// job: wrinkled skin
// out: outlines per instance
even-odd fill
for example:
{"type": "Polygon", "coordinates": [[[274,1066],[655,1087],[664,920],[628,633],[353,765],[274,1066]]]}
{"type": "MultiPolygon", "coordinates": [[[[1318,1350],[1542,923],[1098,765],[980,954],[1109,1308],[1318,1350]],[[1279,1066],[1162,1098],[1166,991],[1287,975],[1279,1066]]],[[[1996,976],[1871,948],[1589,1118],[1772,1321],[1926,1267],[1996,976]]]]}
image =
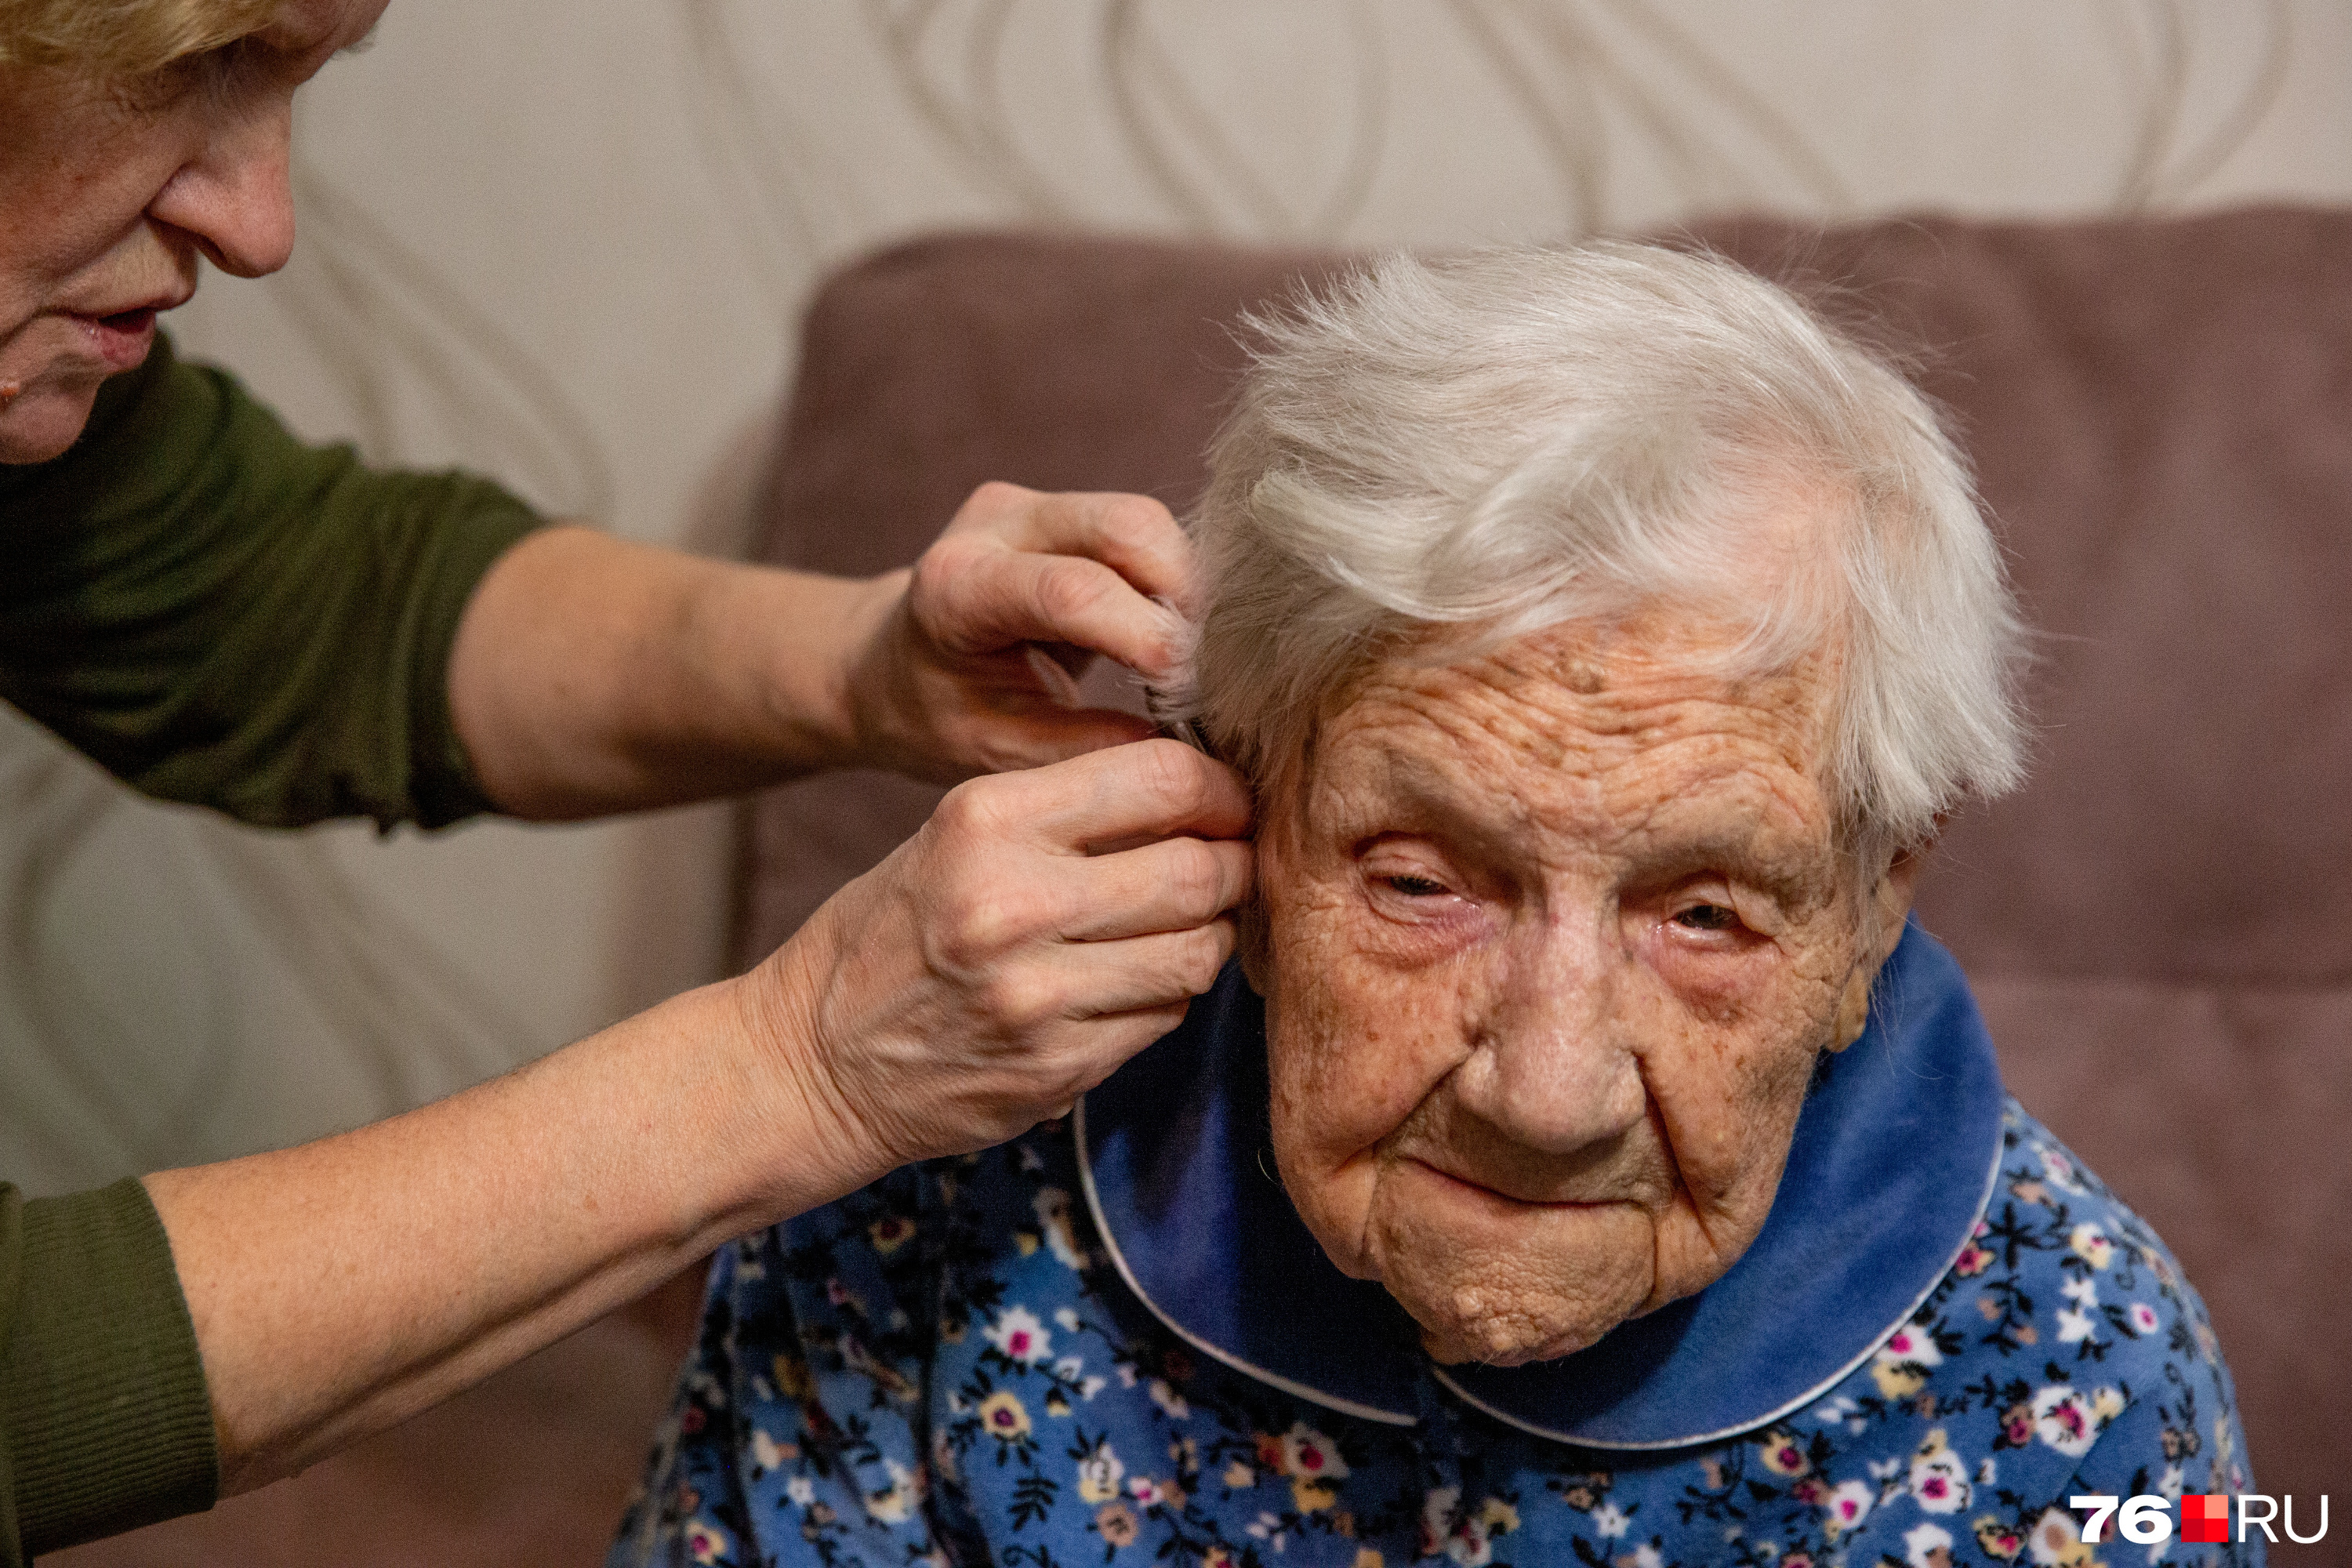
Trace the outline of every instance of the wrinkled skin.
{"type": "Polygon", "coordinates": [[[1917,862],[1904,856],[1860,890],[1832,837],[1832,809],[1821,781],[1828,661],[1739,684],[1706,671],[1706,624],[1654,616],[1617,626],[1554,627],[1450,666],[1404,658],[1378,668],[1324,719],[1293,810],[1269,810],[1259,847],[1265,932],[1250,963],[1268,1003],[1275,1152],[1291,1198],[1332,1259],[1351,1276],[1379,1279],[1417,1320],[1436,1359],[1511,1364],[1563,1355],[1721,1277],[1752,1242],[1770,1208],[1817,1053],[1848,1045],[1862,1030],[1870,983],[1901,931],[1917,862]]]}

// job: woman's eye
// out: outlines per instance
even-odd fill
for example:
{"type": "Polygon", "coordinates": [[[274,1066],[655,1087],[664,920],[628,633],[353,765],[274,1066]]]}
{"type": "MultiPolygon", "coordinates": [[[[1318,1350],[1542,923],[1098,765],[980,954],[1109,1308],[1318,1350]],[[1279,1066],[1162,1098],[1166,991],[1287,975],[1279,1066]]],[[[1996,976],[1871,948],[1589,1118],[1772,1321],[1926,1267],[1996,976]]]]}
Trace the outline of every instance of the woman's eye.
{"type": "Polygon", "coordinates": [[[1695,931],[1722,931],[1733,930],[1740,924],[1737,912],[1726,905],[1702,903],[1685,909],[1674,917],[1675,922],[1695,931]]]}
{"type": "Polygon", "coordinates": [[[1391,834],[1356,846],[1358,883],[1368,908],[1390,920],[1415,926],[1435,922],[1450,931],[1470,912],[1476,901],[1465,889],[1470,884],[1446,855],[1408,835],[1391,834]]]}

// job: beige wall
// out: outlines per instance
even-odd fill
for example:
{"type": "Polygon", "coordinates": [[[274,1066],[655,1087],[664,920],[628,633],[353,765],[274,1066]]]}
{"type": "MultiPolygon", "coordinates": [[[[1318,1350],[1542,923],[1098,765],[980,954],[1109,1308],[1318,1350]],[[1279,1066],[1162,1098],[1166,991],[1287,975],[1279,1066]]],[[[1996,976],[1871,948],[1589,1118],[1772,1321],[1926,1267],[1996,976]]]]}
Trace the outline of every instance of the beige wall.
{"type": "MultiPolygon", "coordinates": [[[[726,549],[739,531],[744,458],[787,382],[795,313],[824,268],[887,238],[941,225],[1043,223],[1272,239],[1444,245],[1650,225],[1736,205],[1835,216],[1920,208],[2036,216],[2352,196],[2352,14],[2333,0],[1943,4],[1943,0],[397,0],[373,47],[309,89],[299,127],[303,244],[285,275],[253,285],[214,278],[175,326],[184,347],[236,367],[308,435],[354,437],[383,459],[485,468],[551,508],[588,511],[631,536],[726,549]]],[[[270,839],[128,798],[12,715],[0,715],[0,870],[9,899],[0,983],[0,1170],[40,1191],[316,1134],[455,1089],[717,970],[725,816],[713,808],[596,829],[475,826],[430,840],[337,830],[270,839]]]]}

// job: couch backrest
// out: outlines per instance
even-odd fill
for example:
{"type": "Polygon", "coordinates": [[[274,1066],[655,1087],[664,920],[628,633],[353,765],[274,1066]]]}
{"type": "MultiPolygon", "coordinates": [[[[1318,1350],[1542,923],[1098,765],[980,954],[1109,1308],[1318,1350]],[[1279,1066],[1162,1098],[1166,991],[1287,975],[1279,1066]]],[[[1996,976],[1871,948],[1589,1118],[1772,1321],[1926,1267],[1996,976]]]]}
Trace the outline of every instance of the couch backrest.
{"type": "MultiPolygon", "coordinates": [[[[1921,379],[1955,417],[2042,644],[2030,690],[2040,738],[2033,780],[2015,796],[1953,821],[1921,895],[1922,918],[1969,966],[2017,1093],[2168,1237],[2206,1297],[2234,1368],[2263,1489],[2311,1495],[2339,1480],[2352,1407],[2352,214],[2261,209],[2191,218],[2025,226],[1920,219],[1819,231],[1760,220],[1700,225],[1695,237],[1930,357],[1921,379]]],[[[971,237],[917,242],[836,277],[809,313],[802,374],[767,496],[765,558],[831,571],[868,574],[909,561],[976,483],[997,477],[1039,488],[1142,489],[1182,509],[1202,483],[1201,456],[1243,358],[1230,327],[1240,310],[1341,265],[1340,258],[1107,239],[971,237]]],[[[897,780],[839,775],[771,793],[749,811],[742,870],[741,952],[756,956],[920,822],[937,794],[897,780]]]]}

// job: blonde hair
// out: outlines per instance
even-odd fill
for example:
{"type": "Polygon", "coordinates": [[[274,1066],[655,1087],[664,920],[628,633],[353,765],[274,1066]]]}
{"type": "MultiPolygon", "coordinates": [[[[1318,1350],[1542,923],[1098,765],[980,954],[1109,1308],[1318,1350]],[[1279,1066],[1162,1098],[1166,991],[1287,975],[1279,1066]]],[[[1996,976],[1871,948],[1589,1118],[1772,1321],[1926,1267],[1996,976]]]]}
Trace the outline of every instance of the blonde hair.
{"type": "Polygon", "coordinates": [[[1167,713],[1198,720],[1217,746],[1264,787],[1303,759],[1322,704],[1424,627],[1484,628],[1490,639],[1661,602],[1737,604],[1750,626],[1741,662],[1770,669],[1826,644],[1843,647],[1829,772],[1845,842],[1865,861],[1927,839],[1937,817],[1965,797],[2000,795],[2021,778],[2024,736],[2013,692],[2024,645],[1998,551],[1978,509],[1967,467],[1927,402],[1899,374],[1773,285],[1719,258],[1622,243],[1491,251],[1431,262],[1388,255],[1255,324],[1262,339],[1255,366],[1211,455],[1212,481],[1192,521],[1209,601],[1184,689],[1160,693],[1167,713]],[[1814,572],[1759,573],[1753,516],[1738,494],[1774,471],[1814,482],[1826,501],[1814,572]]]}
{"type": "Polygon", "coordinates": [[[285,0],[0,0],[0,68],[60,68],[94,79],[126,79],[150,75],[189,57],[227,45],[268,26],[281,9],[285,0]]]}

